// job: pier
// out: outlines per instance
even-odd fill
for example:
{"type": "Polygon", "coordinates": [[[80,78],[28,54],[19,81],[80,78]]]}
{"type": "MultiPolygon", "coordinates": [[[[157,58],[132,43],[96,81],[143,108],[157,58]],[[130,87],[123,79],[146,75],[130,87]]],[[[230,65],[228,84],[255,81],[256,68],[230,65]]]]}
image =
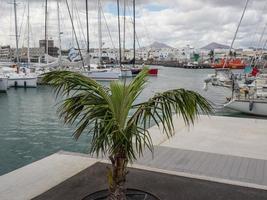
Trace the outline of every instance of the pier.
{"type": "MultiPolygon", "coordinates": [[[[211,65],[209,64],[200,63],[200,64],[189,65],[187,62],[171,61],[145,61],[145,64],[148,65],[152,65],[168,67],[180,68],[193,69],[210,69],[211,67],[211,65]]],[[[140,61],[137,61],[138,64],[142,64],[144,62],[140,61]]]]}
{"type": "MultiPolygon", "coordinates": [[[[267,190],[267,133],[266,135],[267,125],[266,120],[260,119],[240,118],[213,116],[209,117],[203,115],[193,127],[186,127],[180,118],[175,119],[176,135],[169,140],[157,127],[152,127],[150,130],[153,141],[155,145],[154,158],[149,151],[144,152],[144,157],[141,158],[131,167],[186,177],[194,178],[233,185],[267,190]]],[[[4,200],[11,199],[29,199],[39,195],[69,178],[98,162],[108,162],[104,159],[96,159],[84,154],[65,152],[59,152],[50,156],[26,166],[4,175],[0,177],[0,199],[4,200]]]]}

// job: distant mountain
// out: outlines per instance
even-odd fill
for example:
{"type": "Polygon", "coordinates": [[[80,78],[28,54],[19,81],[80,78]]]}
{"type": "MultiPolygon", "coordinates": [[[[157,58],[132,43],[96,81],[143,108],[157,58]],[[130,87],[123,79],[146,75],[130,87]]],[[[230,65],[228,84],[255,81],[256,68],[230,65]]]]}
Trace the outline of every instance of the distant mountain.
{"type": "Polygon", "coordinates": [[[213,42],[201,48],[202,49],[208,50],[221,49],[229,49],[230,47],[230,46],[225,45],[213,42]]]}
{"type": "Polygon", "coordinates": [[[156,49],[167,48],[174,48],[163,43],[157,42],[155,42],[150,45],[146,47],[142,47],[145,48],[152,48],[156,49]]]}

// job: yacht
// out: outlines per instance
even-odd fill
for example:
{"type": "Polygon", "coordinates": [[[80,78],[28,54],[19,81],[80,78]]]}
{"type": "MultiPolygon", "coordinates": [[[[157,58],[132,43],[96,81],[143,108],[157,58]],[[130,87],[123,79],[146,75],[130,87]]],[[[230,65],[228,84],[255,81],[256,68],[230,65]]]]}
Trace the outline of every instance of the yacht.
{"type": "Polygon", "coordinates": [[[239,87],[238,86],[233,89],[233,95],[231,99],[229,99],[229,102],[224,105],[224,107],[248,114],[255,115],[263,116],[267,116],[267,74],[260,74],[253,83],[245,86],[239,87]]]}
{"type": "Polygon", "coordinates": [[[37,76],[35,73],[31,73],[28,68],[18,68],[4,67],[2,70],[4,75],[8,78],[8,87],[20,87],[29,88],[33,88],[37,87],[37,76]]]}
{"type": "Polygon", "coordinates": [[[107,81],[112,80],[118,80],[121,75],[121,71],[116,69],[111,68],[107,68],[104,66],[99,67],[97,64],[90,64],[90,70],[87,71],[83,71],[82,74],[91,78],[95,80],[107,81]]]}

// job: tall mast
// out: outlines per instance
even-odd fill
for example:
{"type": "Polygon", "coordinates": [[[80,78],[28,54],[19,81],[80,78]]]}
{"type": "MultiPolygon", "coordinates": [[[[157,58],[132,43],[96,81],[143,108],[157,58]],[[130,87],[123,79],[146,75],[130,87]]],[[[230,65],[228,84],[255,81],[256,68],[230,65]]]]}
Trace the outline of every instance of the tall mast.
{"type": "Polygon", "coordinates": [[[27,36],[28,34],[27,43],[27,54],[28,66],[30,63],[30,5],[29,0],[28,1],[28,9],[27,24],[28,28],[27,26],[27,33],[28,31],[27,36]]]}
{"type": "Polygon", "coordinates": [[[16,44],[16,62],[18,63],[19,62],[19,58],[18,45],[18,36],[17,21],[17,12],[16,7],[17,5],[16,0],[14,0],[14,8],[15,22],[15,30],[16,44]]]}
{"type": "Polygon", "coordinates": [[[48,39],[47,28],[48,10],[48,0],[45,0],[45,48],[46,62],[48,65],[48,51],[49,53],[48,48],[49,50],[48,45],[48,39]]]}
{"type": "Polygon", "coordinates": [[[47,0],[45,0],[45,54],[48,54],[48,47],[47,42],[48,44],[47,39],[47,0]]]}
{"type": "Polygon", "coordinates": [[[125,58],[125,52],[126,46],[125,48],[126,43],[125,45],[126,39],[126,0],[124,0],[124,13],[123,28],[123,56],[122,56],[124,61],[125,58]]]}
{"type": "Polygon", "coordinates": [[[88,0],[84,0],[86,1],[86,20],[87,34],[87,54],[88,68],[90,71],[90,48],[89,44],[90,46],[89,41],[89,23],[88,8],[88,0]]]}
{"type": "Polygon", "coordinates": [[[62,48],[61,47],[61,33],[60,20],[60,16],[59,11],[60,13],[59,6],[59,0],[57,0],[57,11],[58,25],[58,34],[59,48],[59,66],[61,66],[62,55],[61,52],[62,48]]]}
{"type": "Polygon", "coordinates": [[[136,14],[135,11],[135,0],[133,0],[133,67],[135,67],[135,61],[136,57],[135,59],[136,53],[136,43],[135,45],[136,41],[136,34],[135,29],[136,29],[135,25],[136,27],[135,14],[136,14]]]}
{"type": "MultiPolygon", "coordinates": [[[[249,1],[250,0],[246,0],[246,3],[243,11],[238,25],[236,31],[234,35],[234,37],[231,44],[229,51],[229,55],[231,51],[232,51],[235,40],[241,24],[247,8],[249,1]]],[[[225,68],[226,65],[228,60],[228,55],[227,55],[225,60],[223,68],[225,68]]]]}
{"type": "Polygon", "coordinates": [[[101,17],[101,5],[100,0],[98,0],[98,27],[99,43],[99,53],[98,51],[99,56],[98,54],[99,60],[99,65],[101,65],[102,61],[102,32],[101,17]]]}
{"type": "Polygon", "coordinates": [[[120,69],[122,67],[121,64],[121,37],[120,22],[120,7],[119,0],[117,0],[117,5],[118,19],[118,25],[119,39],[119,63],[120,69]]]}
{"type": "MultiPolygon", "coordinates": [[[[71,13],[72,19],[74,22],[74,4],[73,0],[71,0],[71,13]]],[[[72,29],[72,37],[71,44],[73,48],[74,46],[74,32],[72,29]]]]}
{"type": "Polygon", "coordinates": [[[69,0],[66,0],[66,3],[67,7],[71,22],[72,28],[74,35],[77,45],[78,50],[80,55],[83,67],[84,69],[84,62],[83,58],[79,44],[77,36],[74,25],[73,20],[69,6],[68,1],[69,0]]]}

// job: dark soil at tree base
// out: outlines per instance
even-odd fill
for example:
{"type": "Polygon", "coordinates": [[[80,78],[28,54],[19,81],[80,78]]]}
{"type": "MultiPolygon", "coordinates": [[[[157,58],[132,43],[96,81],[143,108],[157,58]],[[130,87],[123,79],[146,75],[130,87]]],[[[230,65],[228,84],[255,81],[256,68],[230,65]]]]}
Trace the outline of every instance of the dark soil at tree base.
{"type": "MultiPolygon", "coordinates": [[[[267,200],[267,191],[256,189],[230,185],[202,180],[183,177],[149,171],[130,168],[126,185],[127,187],[146,191],[158,197],[162,200],[267,200]]],[[[106,189],[108,188],[106,174],[108,165],[101,163],[96,163],[96,164],[86,169],[37,197],[33,200],[80,200],[88,195],[97,191],[106,189]]]]}

